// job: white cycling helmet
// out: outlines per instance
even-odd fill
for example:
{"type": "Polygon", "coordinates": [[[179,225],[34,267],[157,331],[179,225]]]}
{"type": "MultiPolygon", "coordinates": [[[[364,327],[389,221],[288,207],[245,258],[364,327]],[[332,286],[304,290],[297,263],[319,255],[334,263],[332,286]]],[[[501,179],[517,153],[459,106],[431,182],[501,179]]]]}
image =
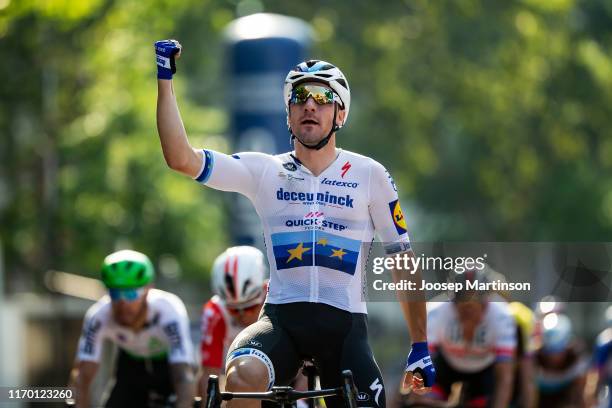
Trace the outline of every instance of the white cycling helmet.
{"type": "Polygon", "coordinates": [[[566,349],[571,341],[572,335],[572,324],[570,319],[566,315],[554,313],[549,313],[542,319],[542,350],[546,353],[557,353],[566,349]]]}
{"type": "Polygon", "coordinates": [[[284,84],[284,100],[287,111],[289,108],[289,102],[293,88],[301,83],[310,82],[317,82],[322,83],[330,87],[339,97],[342,102],[342,108],[346,111],[342,125],[343,127],[348,118],[350,107],[351,97],[348,82],[341,70],[332,64],[325,61],[317,60],[309,60],[300,63],[291,70],[287,75],[284,84]]]}
{"type": "Polygon", "coordinates": [[[225,252],[218,256],[214,262],[212,272],[212,290],[216,294],[224,301],[227,306],[240,309],[248,307],[262,302],[263,298],[263,287],[265,271],[265,261],[263,253],[257,248],[249,246],[237,246],[228,248],[225,252]]]}

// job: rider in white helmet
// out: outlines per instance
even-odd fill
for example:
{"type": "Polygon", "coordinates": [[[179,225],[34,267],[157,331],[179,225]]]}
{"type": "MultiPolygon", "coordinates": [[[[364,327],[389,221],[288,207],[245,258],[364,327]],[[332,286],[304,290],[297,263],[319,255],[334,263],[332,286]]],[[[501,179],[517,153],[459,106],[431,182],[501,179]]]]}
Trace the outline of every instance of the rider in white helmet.
{"type": "Polygon", "coordinates": [[[203,373],[200,384],[201,391],[205,390],[207,378],[211,374],[222,376],[225,356],[229,346],[240,331],[256,321],[264,301],[267,289],[266,268],[264,255],[259,249],[249,246],[237,246],[229,248],[219,255],[214,262],[212,270],[211,284],[214,295],[209,301],[204,304],[201,319],[201,365],[203,373]]]}
{"type": "Polygon", "coordinates": [[[547,313],[542,320],[542,329],[540,349],[535,354],[537,386],[539,395],[538,402],[538,407],[546,407],[561,406],[574,407],[585,406],[585,392],[586,376],[589,364],[589,360],[581,343],[575,340],[571,321],[567,315],[556,313],[547,313]]]}

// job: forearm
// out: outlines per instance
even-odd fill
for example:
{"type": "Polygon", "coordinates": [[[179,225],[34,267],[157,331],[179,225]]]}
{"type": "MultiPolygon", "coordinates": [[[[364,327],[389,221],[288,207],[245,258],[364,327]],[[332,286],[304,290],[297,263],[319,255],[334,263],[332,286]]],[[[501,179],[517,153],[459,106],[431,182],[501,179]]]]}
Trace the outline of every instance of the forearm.
{"type": "Polygon", "coordinates": [[[195,393],[195,382],[193,370],[189,365],[185,363],[179,364],[172,364],[171,367],[172,380],[177,400],[175,407],[180,408],[189,408],[193,406],[193,404],[195,393]]]}
{"type": "Polygon", "coordinates": [[[169,167],[173,169],[193,176],[193,170],[189,163],[193,163],[196,153],[189,143],[185,129],[180,115],[176,98],[171,80],[158,80],[157,117],[157,127],[165,160],[169,167]]]}
{"type": "Polygon", "coordinates": [[[90,388],[98,368],[98,364],[93,362],[81,362],[76,364],[71,372],[70,381],[70,387],[74,387],[74,400],[76,408],[88,408],[91,406],[90,393],[90,388]]]}
{"type": "Polygon", "coordinates": [[[495,390],[491,407],[496,408],[507,408],[510,402],[512,390],[512,370],[513,366],[512,362],[505,362],[501,363],[497,363],[495,369],[495,390]]]}
{"type": "Polygon", "coordinates": [[[521,359],[520,370],[521,392],[521,403],[523,408],[533,408],[535,405],[535,394],[536,396],[534,373],[534,363],[532,357],[524,357],[521,359]]]}
{"type": "MultiPolygon", "coordinates": [[[[411,291],[409,292],[398,292],[398,300],[408,327],[412,342],[422,342],[427,341],[427,317],[426,304],[424,294],[417,291],[411,291]]],[[[394,281],[398,282],[402,280],[408,280],[416,283],[416,287],[420,287],[422,276],[421,271],[417,269],[413,275],[409,270],[401,270],[393,269],[392,273],[394,281]]]]}
{"type": "Polygon", "coordinates": [[[90,408],[90,399],[89,386],[81,386],[77,385],[75,388],[75,392],[76,396],[75,401],[75,408],[90,408]]]}

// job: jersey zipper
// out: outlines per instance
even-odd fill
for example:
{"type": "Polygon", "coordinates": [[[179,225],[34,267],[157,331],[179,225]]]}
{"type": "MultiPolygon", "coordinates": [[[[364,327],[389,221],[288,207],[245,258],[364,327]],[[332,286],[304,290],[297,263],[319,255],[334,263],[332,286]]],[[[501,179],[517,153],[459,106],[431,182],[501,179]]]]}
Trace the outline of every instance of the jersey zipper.
{"type": "MultiPolygon", "coordinates": [[[[318,275],[319,271],[316,265],[316,225],[313,226],[311,233],[312,257],[310,295],[310,302],[318,302],[319,294],[319,277],[318,275]]],[[[319,190],[319,178],[312,176],[311,181],[311,191],[314,191],[314,200],[312,209],[316,214],[319,210],[319,205],[317,201],[317,197],[319,190]]]]}

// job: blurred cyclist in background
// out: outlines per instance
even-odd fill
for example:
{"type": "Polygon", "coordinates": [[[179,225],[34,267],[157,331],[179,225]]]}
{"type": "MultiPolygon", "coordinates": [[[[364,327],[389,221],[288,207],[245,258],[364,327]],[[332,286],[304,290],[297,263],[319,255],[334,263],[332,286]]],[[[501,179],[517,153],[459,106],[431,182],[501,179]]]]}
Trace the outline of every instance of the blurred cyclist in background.
{"type": "Polygon", "coordinates": [[[511,407],[522,408],[531,408],[535,406],[536,397],[534,356],[535,348],[533,333],[534,333],[535,318],[533,312],[525,305],[519,302],[511,302],[509,305],[511,313],[515,320],[517,330],[516,334],[517,344],[515,356],[514,384],[511,405],[511,407]]]}
{"type": "Polygon", "coordinates": [[[586,407],[585,394],[585,387],[589,361],[580,343],[574,340],[572,324],[568,316],[556,313],[547,313],[542,320],[541,344],[535,355],[537,384],[538,390],[538,406],[543,408],[548,407],[586,407]]]}
{"type": "Polygon", "coordinates": [[[175,407],[192,407],[195,384],[193,362],[193,348],[189,333],[189,321],[184,304],[176,295],[151,287],[154,277],[154,267],[147,256],[136,251],[122,250],[107,256],[102,266],[101,279],[110,292],[89,308],[85,317],[74,368],[71,374],[71,385],[76,388],[76,407],[101,406],[90,401],[90,386],[100,365],[103,341],[108,340],[116,344],[119,350],[116,366],[115,384],[104,406],[114,408],[163,406],[169,401],[175,400],[175,407]]]}
{"type": "MultiPolygon", "coordinates": [[[[485,407],[508,408],[511,399],[515,350],[517,341],[515,321],[506,302],[489,302],[488,293],[482,291],[464,290],[453,294],[453,302],[428,303],[428,336],[430,349],[437,373],[437,378],[430,394],[424,397],[413,396],[411,403],[421,403],[434,406],[433,400],[439,401],[439,406],[446,406],[453,384],[462,383],[462,407],[485,407]]],[[[472,270],[455,276],[454,281],[464,284],[468,281],[487,282],[487,274],[483,271],[472,270]]]]}
{"type": "Polygon", "coordinates": [[[588,396],[590,401],[597,406],[603,408],[612,408],[612,398],[610,394],[612,391],[612,306],[609,306],[605,313],[606,328],[599,334],[596,340],[596,345],[593,363],[594,375],[594,385],[590,391],[588,396]]]}
{"type": "Polygon", "coordinates": [[[212,288],[214,295],[203,307],[201,322],[201,360],[202,374],[200,384],[200,395],[204,395],[206,388],[206,383],[210,374],[214,374],[220,377],[221,387],[224,388],[225,358],[228,348],[238,333],[257,320],[267,292],[267,287],[265,259],[263,253],[256,248],[248,246],[236,246],[228,249],[216,258],[213,265],[212,274],[212,288]]]}

